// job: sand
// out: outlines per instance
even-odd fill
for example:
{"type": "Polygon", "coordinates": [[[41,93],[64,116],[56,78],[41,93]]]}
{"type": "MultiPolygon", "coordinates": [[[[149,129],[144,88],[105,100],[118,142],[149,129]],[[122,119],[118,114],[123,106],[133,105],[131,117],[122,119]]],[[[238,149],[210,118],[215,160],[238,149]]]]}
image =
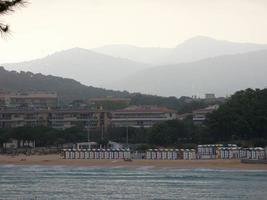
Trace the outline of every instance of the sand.
{"type": "Polygon", "coordinates": [[[200,168],[211,169],[232,169],[255,170],[267,170],[267,164],[248,164],[240,163],[240,160],[135,160],[131,161],[117,160],[66,160],[62,158],[58,155],[36,155],[28,156],[22,155],[14,156],[0,155],[0,165],[51,165],[51,166],[55,165],[72,166],[86,166],[91,167],[89,166],[110,167],[127,167],[131,168],[142,167],[163,168],[194,169],[200,168]]]}

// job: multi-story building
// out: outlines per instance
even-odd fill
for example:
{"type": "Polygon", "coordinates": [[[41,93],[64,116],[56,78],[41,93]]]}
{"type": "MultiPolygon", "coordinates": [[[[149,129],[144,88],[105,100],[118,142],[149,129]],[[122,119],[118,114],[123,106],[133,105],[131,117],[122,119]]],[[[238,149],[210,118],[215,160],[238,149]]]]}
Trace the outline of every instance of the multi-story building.
{"type": "Polygon", "coordinates": [[[200,109],[193,111],[193,120],[194,124],[199,124],[199,125],[203,123],[206,119],[207,114],[208,114],[218,109],[219,106],[217,105],[212,105],[214,106],[205,107],[207,108],[200,109]]]}
{"type": "Polygon", "coordinates": [[[21,108],[23,107],[39,109],[49,109],[56,108],[58,103],[58,98],[57,93],[53,92],[43,91],[31,91],[29,92],[1,92],[0,95],[0,107],[17,108],[21,108]]]}
{"type": "Polygon", "coordinates": [[[85,109],[79,110],[68,109],[70,110],[54,110],[50,112],[49,122],[51,127],[54,128],[59,129],[63,129],[70,128],[76,126],[81,126],[86,128],[95,129],[101,129],[105,130],[108,128],[109,122],[109,113],[105,111],[101,110],[91,110],[85,109]]]}
{"type": "Polygon", "coordinates": [[[7,110],[0,110],[0,128],[8,128],[27,127],[33,127],[44,126],[48,126],[48,121],[49,113],[46,111],[42,111],[18,109],[9,109],[7,110]]]}
{"type": "Polygon", "coordinates": [[[36,127],[41,126],[54,128],[59,129],[65,129],[70,128],[76,126],[80,126],[88,129],[88,124],[90,124],[89,129],[97,129],[105,131],[108,127],[109,123],[108,113],[104,111],[100,110],[43,110],[21,109],[5,109],[0,111],[0,128],[6,128],[29,127],[36,127]]]}
{"type": "Polygon", "coordinates": [[[112,117],[111,122],[113,127],[123,127],[148,128],[153,126],[154,124],[159,123],[164,121],[177,119],[177,114],[175,110],[174,110],[152,106],[132,106],[125,109],[112,112],[112,117]]]}

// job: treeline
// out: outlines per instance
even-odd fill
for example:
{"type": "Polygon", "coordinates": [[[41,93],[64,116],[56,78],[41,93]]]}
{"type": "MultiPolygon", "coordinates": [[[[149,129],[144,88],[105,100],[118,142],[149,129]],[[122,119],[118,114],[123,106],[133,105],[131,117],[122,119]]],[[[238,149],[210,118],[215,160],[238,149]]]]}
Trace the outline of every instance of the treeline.
{"type": "Polygon", "coordinates": [[[11,139],[15,139],[19,141],[25,142],[26,141],[35,141],[36,146],[40,147],[59,146],[63,144],[70,143],[83,142],[87,140],[87,135],[85,131],[83,129],[76,127],[64,130],[59,130],[50,128],[42,127],[30,128],[24,127],[20,127],[22,128],[4,129],[0,129],[0,147],[2,147],[4,143],[10,141],[11,139]]]}
{"type": "Polygon", "coordinates": [[[179,114],[185,113],[189,113],[193,111],[194,110],[206,107],[212,104],[221,104],[221,102],[215,100],[212,102],[208,102],[203,99],[200,99],[194,100],[188,97],[183,97],[179,98],[173,97],[164,97],[153,95],[147,95],[135,93],[136,94],[132,94],[130,104],[133,105],[155,105],[169,108],[170,109],[176,110],[179,114]]]}

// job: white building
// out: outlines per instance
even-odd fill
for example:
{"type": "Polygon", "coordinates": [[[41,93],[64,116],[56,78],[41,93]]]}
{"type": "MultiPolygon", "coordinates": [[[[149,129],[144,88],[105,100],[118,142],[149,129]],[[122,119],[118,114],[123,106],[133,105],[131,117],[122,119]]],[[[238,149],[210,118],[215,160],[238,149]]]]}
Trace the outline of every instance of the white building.
{"type": "Polygon", "coordinates": [[[153,106],[132,106],[125,109],[112,112],[112,117],[111,122],[113,127],[127,127],[144,128],[148,128],[153,126],[154,124],[159,123],[164,121],[177,119],[177,114],[175,110],[171,110],[171,109],[153,106]]]}

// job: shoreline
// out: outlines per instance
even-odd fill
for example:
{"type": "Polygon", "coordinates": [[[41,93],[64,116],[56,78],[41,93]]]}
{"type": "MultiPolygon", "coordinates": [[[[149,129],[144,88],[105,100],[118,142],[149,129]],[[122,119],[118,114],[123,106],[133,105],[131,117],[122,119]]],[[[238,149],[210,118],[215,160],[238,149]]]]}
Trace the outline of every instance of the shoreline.
{"type": "Polygon", "coordinates": [[[112,168],[116,167],[129,168],[137,168],[141,167],[154,168],[161,168],[184,169],[207,169],[230,170],[267,170],[267,164],[251,164],[243,163],[239,160],[218,160],[220,159],[212,160],[134,160],[130,161],[118,160],[85,160],[81,159],[73,160],[67,160],[62,158],[57,154],[52,154],[50,155],[34,155],[28,156],[22,155],[14,156],[4,155],[0,155],[0,166],[5,165],[27,165],[56,166],[66,166],[89,167],[99,167],[112,168]]]}

